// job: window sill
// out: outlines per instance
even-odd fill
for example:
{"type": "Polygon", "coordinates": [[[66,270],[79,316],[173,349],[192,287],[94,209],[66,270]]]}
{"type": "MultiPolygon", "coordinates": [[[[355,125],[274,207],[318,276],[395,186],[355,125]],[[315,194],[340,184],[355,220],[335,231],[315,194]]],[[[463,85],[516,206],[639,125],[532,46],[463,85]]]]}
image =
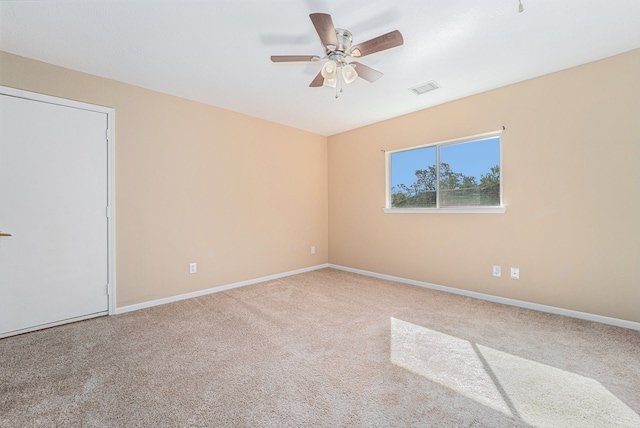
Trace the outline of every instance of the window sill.
{"type": "Polygon", "coordinates": [[[383,208],[384,213],[391,214],[502,214],[506,212],[506,207],[450,207],[448,208],[383,208]]]}

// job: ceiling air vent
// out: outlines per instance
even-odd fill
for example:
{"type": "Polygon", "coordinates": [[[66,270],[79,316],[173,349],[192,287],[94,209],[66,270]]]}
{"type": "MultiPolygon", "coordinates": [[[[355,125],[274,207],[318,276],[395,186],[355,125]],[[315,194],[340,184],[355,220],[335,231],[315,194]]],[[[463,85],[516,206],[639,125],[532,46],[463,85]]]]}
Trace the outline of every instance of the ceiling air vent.
{"type": "Polygon", "coordinates": [[[432,80],[432,81],[425,83],[409,89],[409,91],[410,91],[416,95],[421,95],[423,94],[434,90],[440,88],[440,85],[436,82],[432,80]]]}

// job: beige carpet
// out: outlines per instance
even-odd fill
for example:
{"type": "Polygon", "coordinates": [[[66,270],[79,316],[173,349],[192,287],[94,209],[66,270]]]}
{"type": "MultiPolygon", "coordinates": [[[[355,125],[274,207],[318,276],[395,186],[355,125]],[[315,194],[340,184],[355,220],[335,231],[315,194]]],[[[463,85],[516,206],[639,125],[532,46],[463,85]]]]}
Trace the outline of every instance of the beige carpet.
{"type": "Polygon", "coordinates": [[[58,426],[81,427],[208,427],[393,426],[495,427],[504,426],[578,427],[640,427],[640,332],[507,306],[328,269],[308,273],[117,316],[99,318],[0,340],[0,427],[58,426]]]}

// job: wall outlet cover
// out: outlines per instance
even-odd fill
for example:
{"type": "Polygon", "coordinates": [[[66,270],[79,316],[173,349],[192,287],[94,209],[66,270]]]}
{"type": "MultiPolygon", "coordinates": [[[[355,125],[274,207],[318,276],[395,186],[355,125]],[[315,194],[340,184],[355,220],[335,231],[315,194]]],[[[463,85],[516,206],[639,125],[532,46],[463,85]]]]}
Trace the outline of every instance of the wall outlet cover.
{"type": "Polygon", "coordinates": [[[501,277],[501,266],[497,266],[495,264],[492,268],[492,275],[495,277],[501,277]]]}

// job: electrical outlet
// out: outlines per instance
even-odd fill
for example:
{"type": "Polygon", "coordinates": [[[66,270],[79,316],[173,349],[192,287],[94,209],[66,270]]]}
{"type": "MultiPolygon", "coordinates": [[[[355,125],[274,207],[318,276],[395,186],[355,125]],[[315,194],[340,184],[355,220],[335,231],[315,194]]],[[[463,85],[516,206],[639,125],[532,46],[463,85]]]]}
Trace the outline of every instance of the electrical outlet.
{"type": "Polygon", "coordinates": [[[501,277],[501,266],[493,265],[492,270],[492,275],[495,277],[501,277]]]}
{"type": "Polygon", "coordinates": [[[519,279],[519,268],[515,267],[511,267],[510,271],[510,275],[511,279],[519,279]]]}
{"type": "Polygon", "coordinates": [[[316,248],[315,246],[311,246],[311,254],[316,254],[316,248]]]}
{"type": "Polygon", "coordinates": [[[190,263],[189,266],[189,273],[192,274],[196,273],[197,271],[197,263],[190,263]]]}

